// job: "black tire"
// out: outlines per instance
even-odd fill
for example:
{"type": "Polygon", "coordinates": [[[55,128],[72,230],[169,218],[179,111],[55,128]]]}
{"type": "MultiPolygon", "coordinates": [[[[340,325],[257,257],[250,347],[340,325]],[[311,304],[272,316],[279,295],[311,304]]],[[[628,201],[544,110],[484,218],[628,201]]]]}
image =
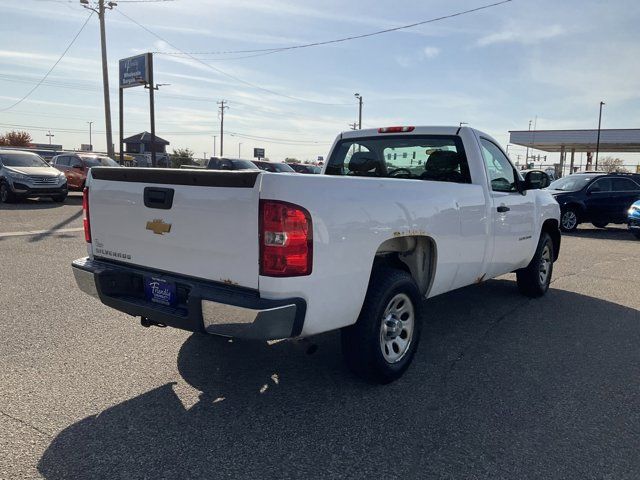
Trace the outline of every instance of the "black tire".
{"type": "Polygon", "coordinates": [[[52,199],[53,201],[59,203],[60,203],[64,202],[67,197],[67,194],[61,194],[63,195],[53,196],[52,199]]]}
{"type": "Polygon", "coordinates": [[[640,239],[640,231],[634,231],[632,232],[634,236],[638,239],[640,239]]]}
{"type": "Polygon", "coordinates": [[[607,227],[608,223],[602,222],[592,222],[593,225],[597,228],[603,229],[607,227]]]}
{"type": "Polygon", "coordinates": [[[364,303],[357,321],[354,325],[342,329],[341,340],[343,354],[347,364],[352,371],[366,380],[374,383],[387,384],[401,377],[412,361],[420,339],[421,325],[422,299],[418,288],[411,275],[404,271],[387,267],[379,267],[374,270],[368,288],[364,303]],[[384,318],[385,311],[389,308],[397,312],[406,307],[409,311],[413,307],[413,316],[412,325],[408,321],[410,316],[402,312],[397,319],[394,313],[390,315],[385,323],[384,318]],[[383,329],[392,328],[384,338],[392,344],[393,353],[383,345],[383,329]],[[388,355],[400,355],[396,361],[388,361],[388,355]],[[400,343],[406,343],[406,347],[395,349],[400,343]],[[403,303],[408,300],[410,305],[403,303]],[[406,320],[401,321],[406,316],[406,320]]]}
{"type": "Polygon", "coordinates": [[[561,212],[560,226],[561,230],[567,232],[575,231],[579,223],[579,217],[578,213],[576,209],[572,207],[568,207],[561,212]]]}
{"type": "Polygon", "coordinates": [[[0,182],[0,203],[13,203],[16,201],[16,197],[6,182],[0,182]]]}
{"type": "Polygon", "coordinates": [[[534,256],[527,267],[516,271],[517,283],[519,289],[521,293],[529,297],[535,298],[544,295],[548,290],[551,280],[553,271],[554,249],[553,241],[548,233],[542,232],[534,256]],[[546,270],[543,275],[543,268],[546,270]]]}

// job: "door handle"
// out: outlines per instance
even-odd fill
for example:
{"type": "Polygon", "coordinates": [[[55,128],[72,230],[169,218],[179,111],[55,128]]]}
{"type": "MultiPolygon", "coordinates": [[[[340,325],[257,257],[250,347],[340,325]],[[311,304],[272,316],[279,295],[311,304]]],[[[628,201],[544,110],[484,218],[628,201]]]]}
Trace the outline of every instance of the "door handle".
{"type": "Polygon", "coordinates": [[[510,208],[506,206],[502,205],[497,207],[497,211],[500,213],[504,213],[510,211],[510,208]]]}

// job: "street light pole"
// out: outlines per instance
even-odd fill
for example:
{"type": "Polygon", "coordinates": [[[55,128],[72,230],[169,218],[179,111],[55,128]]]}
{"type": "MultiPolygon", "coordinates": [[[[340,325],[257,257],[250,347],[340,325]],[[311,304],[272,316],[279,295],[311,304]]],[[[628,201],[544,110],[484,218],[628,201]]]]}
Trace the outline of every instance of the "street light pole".
{"type": "Polygon", "coordinates": [[[359,93],[355,93],[354,96],[358,99],[359,103],[359,112],[358,129],[362,129],[362,112],[363,102],[363,98],[359,93]]]}
{"type": "Polygon", "coordinates": [[[599,113],[598,129],[597,134],[596,153],[595,164],[595,169],[597,172],[598,166],[598,160],[600,141],[601,125],[602,111],[602,107],[606,104],[602,101],[600,102],[599,113]]]}
{"type": "Polygon", "coordinates": [[[89,140],[90,138],[89,147],[92,152],[93,151],[92,140],[92,125],[94,122],[92,121],[87,122],[89,125],[89,140]]]}
{"type": "Polygon", "coordinates": [[[241,158],[241,148],[242,142],[239,142],[238,145],[238,158],[241,158]]]}
{"type": "Polygon", "coordinates": [[[55,135],[51,133],[50,129],[46,135],[48,138],[49,136],[49,145],[53,144],[52,143],[52,137],[56,136],[55,135]]]}
{"type": "MultiPolygon", "coordinates": [[[[529,148],[527,145],[526,151],[525,162],[526,168],[528,168],[529,149],[529,148]]],[[[531,126],[532,122],[530,119],[529,122],[528,131],[531,131],[531,126]]],[[[530,142],[529,140],[528,145],[530,142]]]]}

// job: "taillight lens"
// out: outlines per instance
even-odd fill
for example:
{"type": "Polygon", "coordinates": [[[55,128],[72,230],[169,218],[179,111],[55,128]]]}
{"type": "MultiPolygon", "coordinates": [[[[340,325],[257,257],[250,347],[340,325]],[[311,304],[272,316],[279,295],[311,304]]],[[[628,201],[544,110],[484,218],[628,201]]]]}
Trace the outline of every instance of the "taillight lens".
{"type": "Polygon", "coordinates": [[[83,191],[83,200],[82,205],[84,213],[83,224],[84,229],[85,239],[87,243],[91,243],[90,219],[89,208],[89,192],[88,187],[85,187],[83,191]]]}
{"type": "Polygon", "coordinates": [[[300,206],[280,201],[262,200],[260,204],[260,274],[265,276],[282,277],[311,275],[312,267],[312,224],[309,212],[300,206]]]}

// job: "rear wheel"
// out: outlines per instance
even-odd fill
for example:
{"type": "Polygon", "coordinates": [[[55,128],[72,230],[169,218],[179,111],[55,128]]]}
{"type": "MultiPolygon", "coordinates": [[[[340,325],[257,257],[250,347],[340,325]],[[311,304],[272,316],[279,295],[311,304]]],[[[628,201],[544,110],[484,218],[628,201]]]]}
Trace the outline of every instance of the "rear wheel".
{"type": "Polygon", "coordinates": [[[605,229],[608,224],[608,222],[592,222],[593,225],[598,228],[605,229]]]}
{"type": "Polygon", "coordinates": [[[632,232],[637,239],[640,239],[640,231],[637,230],[632,232]]]}
{"type": "Polygon", "coordinates": [[[11,203],[15,202],[16,198],[14,193],[12,192],[10,188],[6,182],[1,182],[0,185],[0,203],[11,203]]]}
{"type": "Polygon", "coordinates": [[[383,267],[376,270],[372,276],[364,304],[356,324],[342,329],[342,349],[347,365],[358,375],[369,381],[384,384],[389,383],[401,377],[411,363],[419,342],[421,329],[421,297],[417,286],[411,276],[406,271],[383,267]]]}
{"type": "Polygon", "coordinates": [[[553,270],[554,252],[554,248],[552,240],[548,233],[542,232],[541,236],[534,256],[527,267],[516,271],[518,287],[521,293],[532,298],[539,297],[545,294],[549,287],[551,280],[553,270]]]}
{"type": "Polygon", "coordinates": [[[578,218],[577,211],[573,207],[569,207],[561,214],[561,229],[564,231],[573,231],[577,228],[578,224],[578,218]]]}

